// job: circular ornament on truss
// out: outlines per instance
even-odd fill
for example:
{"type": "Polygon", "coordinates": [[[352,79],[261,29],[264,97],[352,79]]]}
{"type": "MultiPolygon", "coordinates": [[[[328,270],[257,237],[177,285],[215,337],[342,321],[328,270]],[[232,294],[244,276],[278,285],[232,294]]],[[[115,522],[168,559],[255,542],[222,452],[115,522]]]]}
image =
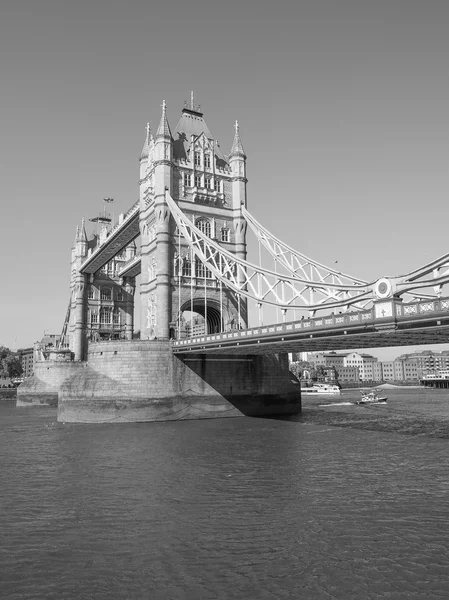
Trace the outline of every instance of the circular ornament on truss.
{"type": "Polygon", "coordinates": [[[392,285],[390,280],[386,278],[380,278],[374,286],[374,291],[377,298],[382,299],[386,298],[392,295],[392,285]]]}

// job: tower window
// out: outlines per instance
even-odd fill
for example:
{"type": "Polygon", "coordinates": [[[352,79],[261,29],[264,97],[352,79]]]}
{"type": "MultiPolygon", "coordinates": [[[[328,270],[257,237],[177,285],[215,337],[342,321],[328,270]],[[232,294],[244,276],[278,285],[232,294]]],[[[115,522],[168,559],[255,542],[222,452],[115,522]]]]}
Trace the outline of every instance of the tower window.
{"type": "Polygon", "coordinates": [[[95,297],[94,288],[91,286],[89,286],[88,293],[88,299],[94,299],[95,297]]]}
{"type": "Polygon", "coordinates": [[[195,175],[195,187],[200,188],[202,187],[201,179],[201,175],[195,175]]]}
{"type": "Polygon", "coordinates": [[[205,164],[205,168],[210,168],[211,164],[211,157],[209,153],[208,153],[204,155],[205,164]]]}
{"type": "Polygon", "coordinates": [[[230,232],[228,228],[223,227],[221,231],[221,241],[225,242],[229,242],[230,240],[230,232]]]}
{"type": "Polygon", "coordinates": [[[101,291],[101,300],[111,300],[112,298],[112,293],[110,288],[102,288],[101,291]]]}
{"type": "Polygon", "coordinates": [[[91,324],[97,324],[98,322],[98,314],[95,312],[93,312],[92,311],[90,320],[91,324]]]}
{"type": "Polygon", "coordinates": [[[116,295],[116,300],[119,301],[123,301],[123,293],[122,289],[118,289],[116,295]]]}
{"type": "Polygon", "coordinates": [[[206,177],[205,183],[205,187],[208,189],[212,189],[212,180],[209,176],[207,179],[206,177]]]}
{"type": "Polygon", "coordinates": [[[102,307],[100,311],[100,323],[103,324],[111,324],[112,320],[112,312],[110,308],[108,307],[102,307]]]}
{"type": "Polygon", "coordinates": [[[212,278],[212,274],[210,270],[198,259],[196,259],[196,266],[195,264],[196,272],[196,277],[199,278],[212,278]]]}
{"type": "Polygon", "coordinates": [[[183,176],[184,186],[189,187],[191,186],[191,174],[189,173],[183,173],[183,176]]]}
{"type": "Polygon", "coordinates": [[[186,257],[183,261],[182,266],[182,275],[188,277],[192,276],[191,261],[187,258],[186,257]]]}
{"type": "Polygon", "coordinates": [[[194,157],[194,163],[197,167],[201,166],[201,156],[200,152],[196,151],[195,150],[194,157]]]}
{"type": "Polygon", "coordinates": [[[118,308],[117,307],[114,311],[113,316],[113,323],[116,324],[120,324],[120,313],[118,308]]]}
{"type": "Polygon", "coordinates": [[[221,192],[221,183],[219,179],[217,178],[215,178],[214,181],[214,188],[217,192],[221,192]]]}
{"type": "Polygon", "coordinates": [[[211,237],[211,222],[207,219],[201,218],[196,221],[196,225],[200,231],[206,235],[206,236],[211,237]]]}

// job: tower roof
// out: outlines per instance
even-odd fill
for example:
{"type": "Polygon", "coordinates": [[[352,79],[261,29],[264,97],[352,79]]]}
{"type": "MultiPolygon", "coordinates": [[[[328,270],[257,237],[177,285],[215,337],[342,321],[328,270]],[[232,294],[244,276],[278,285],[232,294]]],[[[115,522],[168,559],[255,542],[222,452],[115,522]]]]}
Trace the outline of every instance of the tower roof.
{"type": "Polygon", "coordinates": [[[157,138],[162,137],[166,137],[171,138],[171,133],[166,114],[166,104],[165,99],[162,104],[162,114],[161,119],[156,135],[157,138]]]}
{"type": "Polygon", "coordinates": [[[230,156],[241,156],[244,158],[246,158],[242,144],[240,139],[239,130],[239,125],[237,120],[235,123],[235,133],[232,147],[231,151],[230,156]]]}
{"type": "MultiPolygon", "coordinates": [[[[185,105],[180,118],[173,135],[173,158],[180,160],[188,160],[188,152],[191,142],[192,136],[197,137],[203,134],[209,139],[213,139],[212,135],[204,119],[199,105],[195,105],[192,92],[190,103],[185,105]]],[[[218,163],[223,162],[220,166],[224,167],[227,163],[217,143],[214,144],[215,154],[218,163]]]]}

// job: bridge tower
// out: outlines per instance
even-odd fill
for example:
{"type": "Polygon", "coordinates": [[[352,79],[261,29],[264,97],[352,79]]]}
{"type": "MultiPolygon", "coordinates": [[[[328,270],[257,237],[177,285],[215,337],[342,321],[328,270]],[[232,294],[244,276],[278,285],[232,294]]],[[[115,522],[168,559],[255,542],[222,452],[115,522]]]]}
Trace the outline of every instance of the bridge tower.
{"type": "Polygon", "coordinates": [[[241,258],[246,259],[246,225],[241,213],[241,205],[246,206],[246,158],[240,138],[239,128],[237,123],[230,156],[224,156],[217,141],[212,137],[200,107],[195,104],[192,91],[190,102],[186,103],[173,133],[169,125],[166,106],[164,100],[160,123],[153,138],[149,125],[140,159],[141,301],[141,339],[184,337],[205,331],[209,333],[247,326],[247,307],[245,299],[224,288],[192,253],[185,240],[178,233],[165,200],[165,194],[169,192],[185,214],[207,235],[241,258]]]}

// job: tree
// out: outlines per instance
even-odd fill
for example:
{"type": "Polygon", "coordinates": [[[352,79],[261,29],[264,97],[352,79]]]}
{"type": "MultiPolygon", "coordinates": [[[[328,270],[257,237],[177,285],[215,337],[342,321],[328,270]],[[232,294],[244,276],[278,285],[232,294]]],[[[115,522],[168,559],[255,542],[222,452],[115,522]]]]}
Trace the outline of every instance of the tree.
{"type": "Polygon", "coordinates": [[[7,348],[3,346],[0,349],[0,378],[9,378],[18,377],[23,374],[23,369],[20,360],[15,353],[12,352],[7,348]]]}
{"type": "Polygon", "coordinates": [[[313,368],[309,362],[305,361],[296,361],[291,363],[289,367],[291,372],[300,380],[303,376],[304,370],[308,370],[310,372],[313,368]]]}

